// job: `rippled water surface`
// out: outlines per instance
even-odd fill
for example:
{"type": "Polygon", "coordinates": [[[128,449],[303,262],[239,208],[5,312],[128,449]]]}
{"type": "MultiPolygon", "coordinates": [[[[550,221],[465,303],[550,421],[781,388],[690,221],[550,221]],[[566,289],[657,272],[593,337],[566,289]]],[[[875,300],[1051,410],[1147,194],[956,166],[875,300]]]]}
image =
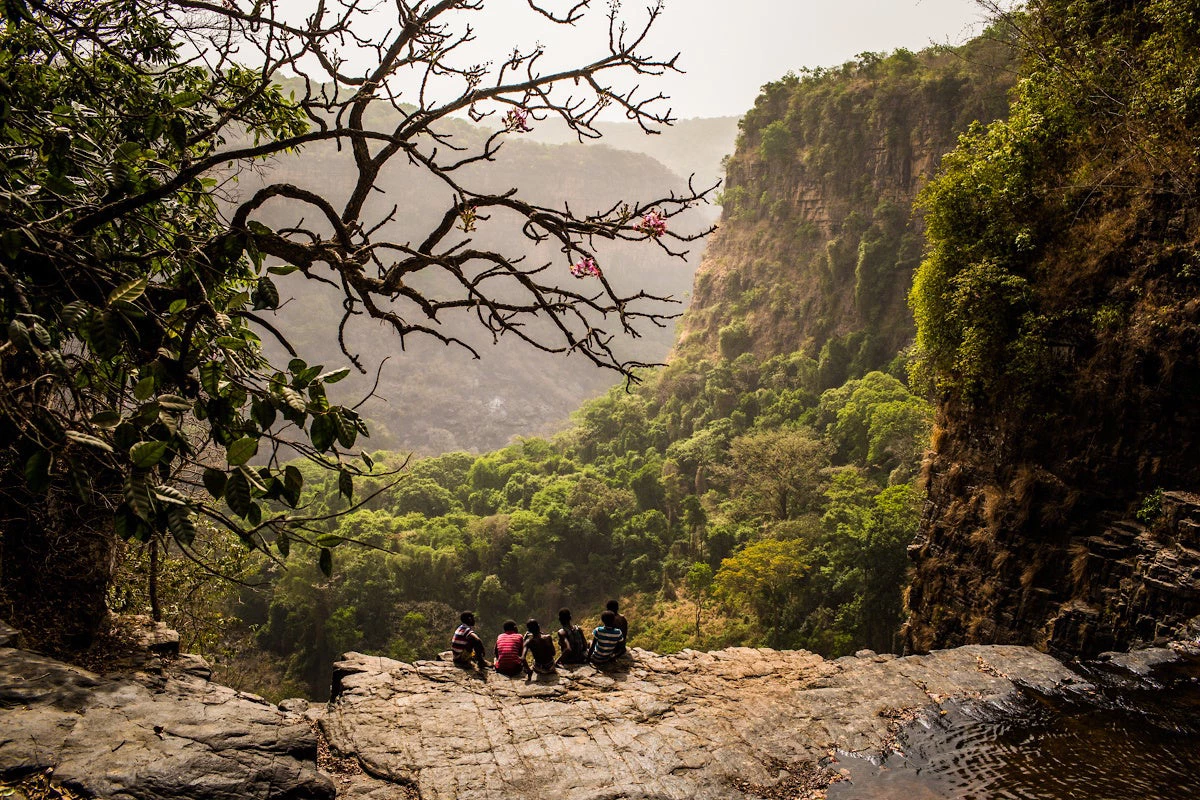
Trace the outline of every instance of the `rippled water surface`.
{"type": "Polygon", "coordinates": [[[1092,673],[1095,687],[1048,696],[1026,690],[1005,704],[946,704],[943,716],[914,724],[901,736],[898,752],[876,766],[865,760],[844,757],[839,765],[849,769],[851,780],[830,786],[829,800],[942,800],[1191,800],[1200,797],[1200,671],[1190,663],[1158,678],[1155,686],[1138,685],[1099,669],[1092,673]]]}

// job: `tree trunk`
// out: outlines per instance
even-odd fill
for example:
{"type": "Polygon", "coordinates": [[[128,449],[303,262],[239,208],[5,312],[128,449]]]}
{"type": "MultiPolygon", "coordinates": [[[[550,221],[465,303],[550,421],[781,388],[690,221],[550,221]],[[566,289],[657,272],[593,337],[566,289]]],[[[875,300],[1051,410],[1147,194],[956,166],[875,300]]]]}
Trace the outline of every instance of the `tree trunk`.
{"type": "Polygon", "coordinates": [[[81,507],[75,496],[30,495],[18,475],[16,479],[4,487],[3,495],[10,503],[0,522],[0,614],[21,631],[30,644],[50,653],[63,653],[88,647],[108,616],[107,592],[114,569],[114,539],[110,515],[96,507],[81,507]]]}

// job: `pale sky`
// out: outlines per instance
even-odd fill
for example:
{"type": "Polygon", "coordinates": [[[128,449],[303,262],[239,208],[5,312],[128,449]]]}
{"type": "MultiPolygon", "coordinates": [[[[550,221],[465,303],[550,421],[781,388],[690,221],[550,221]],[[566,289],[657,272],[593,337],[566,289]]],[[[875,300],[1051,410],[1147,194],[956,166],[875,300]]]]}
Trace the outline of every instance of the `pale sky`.
{"type": "MultiPolygon", "coordinates": [[[[902,46],[915,50],[937,43],[959,44],[982,30],[984,15],[977,0],[665,0],[665,11],[653,29],[647,51],[663,58],[680,51],[679,64],[688,74],[645,80],[644,88],[668,94],[676,117],[741,115],[752,106],[762,84],[779,79],[789,70],[838,65],[865,51],[889,51],[902,46]]],[[[477,40],[466,53],[472,61],[500,63],[516,44],[528,48],[538,41],[546,46],[545,69],[578,64],[604,46],[608,0],[592,0],[584,22],[574,30],[550,24],[531,12],[525,0],[483,0],[483,10],[454,12],[451,20],[474,27],[477,40]]],[[[620,13],[632,26],[642,21],[652,0],[623,0],[620,13]]],[[[275,0],[288,15],[307,15],[317,0],[275,0]]],[[[574,5],[573,0],[538,0],[544,7],[562,10],[574,5]]],[[[386,32],[383,22],[377,31],[366,26],[371,38],[382,39],[386,32]]],[[[388,0],[381,0],[380,7],[386,9],[388,0]]]]}
{"type": "MultiPolygon", "coordinates": [[[[665,77],[651,84],[670,96],[677,117],[740,115],[751,107],[763,84],[781,78],[788,70],[840,64],[865,51],[889,51],[903,46],[915,50],[937,43],[959,44],[982,30],[984,14],[976,0],[666,0],[664,14],[653,29],[650,51],[659,56],[680,52],[679,64],[688,74],[665,77]]],[[[490,0],[476,22],[481,42],[494,36],[510,42],[527,42],[542,38],[549,48],[557,44],[557,32],[529,26],[529,16],[524,0],[490,0]]],[[[648,0],[624,0],[621,12],[632,22],[641,19],[648,0]]],[[[603,20],[608,6],[601,0],[593,0],[589,15],[596,21],[603,20]]],[[[551,7],[555,0],[542,0],[551,7]]]]}

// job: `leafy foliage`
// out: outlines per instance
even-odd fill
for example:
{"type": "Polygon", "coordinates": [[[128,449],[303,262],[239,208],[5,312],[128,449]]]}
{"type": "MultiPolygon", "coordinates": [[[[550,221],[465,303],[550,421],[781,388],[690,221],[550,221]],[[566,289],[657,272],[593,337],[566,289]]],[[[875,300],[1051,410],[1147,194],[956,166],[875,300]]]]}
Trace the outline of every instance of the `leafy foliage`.
{"type": "MultiPolygon", "coordinates": [[[[502,69],[457,66],[453,17],[480,8],[477,4],[396,3],[392,39],[382,46],[361,31],[379,24],[352,2],[322,4],[301,26],[261,3],[246,13],[232,6],[133,0],[16,0],[5,5],[0,51],[0,232],[0,493],[25,516],[4,531],[3,590],[18,623],[57,611],[71,624],[59,587],[73,584],[36,572],[49,559],[67,560],[72,548],[48,543],[82,530],[95,546],[76,549],[72,569],[92,573],[91,591],[73,590],[88,611],[74,627],[94,625],[104,587],[112,532],[128,541],[168,540],[186,550],[195,540],[197,515],[234,532],[249,546],[285,559],[294,540],[314,542],[319,568],[332,571],[331,549],[313,538],[312,516],[297,510],[304,474],[282,460],[296,453],[336,473],[337,490],[349,501],[371,462],[358,454],[368,428],[357,412],[329,392],[349,371],[306,362],[261,314],[279,306],[282,276],[325,282],[340,292],[342,326],[331,331],[351,365],[362,367],[344,342],[345,325],[360,314],[382,321],[399,336],[424,336],[474,349],[439,329],[439,313],[471,312],[493,338],[506,333],[550,352],[573,352],[629,377],[640,364],[616,356],[606,318],[631,335],[638,321],[662,324],[661,300],[644,291],[624,297],[600,276],[593,289],[573,289],[565,266],[592,253],[595,238],[651,242],[667,252],[695,235],[638,225],[647,214],[666,221],[704,196],[694,191],[585,215],[526,202],[517,191],[478,191],[454,174],[461,166],[488,161],[510,131],[499,131],[462,150],[435,123],[461,110],[478,120],[513,109],[535,121],[553,113],[581,137],[594,137],[596,113],[614,103],[645,128],[672,121],[657,101],[607,84],[609,73],[656,74],[674,65],[646,56],[614,6],[607,52],[573,69],[542,77],[532,66],[543,50],[513,51],[502,69]],[[341,210],[327,197],[283,182],[266,185],[231,209],[219,209],[220,184],[234,170],[315,142],[338,143],[354,158],[352,184],[341,210]],[[452,199],[414,244],[374,238],[390,215],[367,204],[383,168],[397,155],[448,188],[452,199]],[[555,273],[456,236],[495,213],[535,242],[554,241],[565,268],[555,273]],[[413,105],[388,80],[413,68],[454,77],[440,98],[424,91],[413,105]],[[349,40],[376,58],[367,78],[347,75],[336,50],[349,40]],[[292,224],[272,227],[261,220],[264,206],[287,205],[292,224]],[[263,334],[292,354],[285,367],[264,356],[263,334]],[[283,68],[300,73],[299,92],[284,93],[273,78],[283,68]],[[588,85],[591,99],[556,88],[581,81],[588,85]],[[72,504],[84,508],[83,523],[69,519],[72,504]],[[437,272],[442,284],[417,279],[437,272]]],[[[565,26],[579,19],[583,4],[561,17],[530,2],[528,10],[565,26]]],[[[641,30],[649,29],[662,9],[650,7],[641,30]]]]}

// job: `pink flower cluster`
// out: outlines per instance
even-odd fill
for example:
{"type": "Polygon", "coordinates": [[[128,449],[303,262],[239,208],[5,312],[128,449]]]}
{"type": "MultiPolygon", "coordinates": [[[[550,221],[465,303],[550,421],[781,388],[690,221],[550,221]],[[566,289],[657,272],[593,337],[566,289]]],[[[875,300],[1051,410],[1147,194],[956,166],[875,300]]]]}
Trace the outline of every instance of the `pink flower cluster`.
{"type": "Polygon", "coordinates": [[[571,274],[577,278],[583,278],[589,276],[600,277],[601,271],[592,257],[585,257],[580,261],[572,265],[570,269],[571,274]]]}
{"type": "Polygon", "coordinates": [[[667,223],[665,218],[656,211],[653,210],[644,215],[640,223],[636,226],[636,230],[656,238],[666,233],[667,229],[667,223]]]}
{"type": "Polygon", "coordinates": [[[504,118],[505,130],[509,132],[529,132],[533,130],[528,123],[529,112],[521,108],[513,108],[508,111],[504,118]]]}

